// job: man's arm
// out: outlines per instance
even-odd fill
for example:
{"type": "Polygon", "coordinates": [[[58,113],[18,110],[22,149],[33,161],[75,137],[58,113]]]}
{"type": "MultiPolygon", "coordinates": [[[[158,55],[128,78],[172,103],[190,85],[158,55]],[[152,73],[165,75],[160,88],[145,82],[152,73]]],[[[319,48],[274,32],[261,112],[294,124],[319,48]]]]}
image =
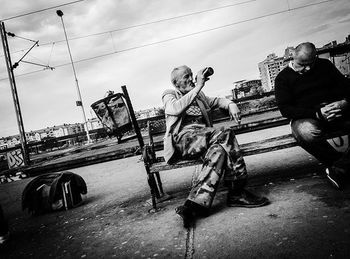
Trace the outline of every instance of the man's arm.
{"type": "Polygon", "coordinates": [[[233,119],[238,123],[240,123],[241,119],[241,114],[239,109],[237,105],[232,101],[226,98],[212,97],[206,97],[209,103],[209,105],[211,109],[220,108],[228,110],[230,115],[231,119],[233,119]]]}
{"type": "Polygon", "coordinates": [[[165,110],[165,113],[169,115],[175,115],[175,116],[179,115],[186,110],[189,105],[190,105],[197,95],[195,88],[183,96],[179,99],[177,99],[175,95],[174,90],[168,90],[163,93],[162,99],[165,110]]]}
{"type": "Polygon", "coordinates": [[[165,108],[165,114],[177,116],[184,112],[187,108],[193,101],[204,86],[205,82],[205,81],[209,80],[208,78],[204,78],[203,75],[203,70],[200,70],[197,75],[197,79],[195,87],[190,91],[184,95],[179,99],[177,99],[175,95],[174,90],[168,90],[163,93],[162,98],[163,103],[165,108]]]}
{"type": "Polygon", "coordinates": [[[335,120],[333,119],[341,118],[346,110],[347,110],[349,105],[347,100],[345,99],[337,101],[336,101],[326,105],[320,109],[320,110],[317,114],[318,118],[323,120],[330,121],[328,122],[335,120]]]}
{"type": "Polygon", "coordinates": [[[342,117],[345,111],[349,109],[350,101],[350,79],[346,78],[336,67],[333,63],[328,60],[326,60],[328,66],[328,70],[333,82],[334,82],[334,86],[343,98],[334,102],[328,104],[321,108],[318,114],[319,118],[327,121],[331,121],[337,118],[342,117]]]}

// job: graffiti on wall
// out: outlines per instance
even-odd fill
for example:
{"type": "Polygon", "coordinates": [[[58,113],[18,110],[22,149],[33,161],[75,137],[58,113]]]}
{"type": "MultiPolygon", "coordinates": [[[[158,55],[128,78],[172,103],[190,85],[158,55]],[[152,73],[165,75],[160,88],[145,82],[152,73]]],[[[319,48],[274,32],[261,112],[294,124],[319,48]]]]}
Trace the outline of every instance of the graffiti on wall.
{"type": "Polygon", "coordinates": [[[21,167],[19,166],[24,166],[24,161],[22,151],[21,149],[17,149],[15,150],[14,150],[7,152],[7,156],[8,166],[10,169],[12,168],[21,167]]]}

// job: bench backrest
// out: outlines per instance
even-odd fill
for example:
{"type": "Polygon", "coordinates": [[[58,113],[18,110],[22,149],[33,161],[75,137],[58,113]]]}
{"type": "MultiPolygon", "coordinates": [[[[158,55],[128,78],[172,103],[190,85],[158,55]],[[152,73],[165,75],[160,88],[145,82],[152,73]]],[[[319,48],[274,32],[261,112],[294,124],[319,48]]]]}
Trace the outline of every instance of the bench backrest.
{"type": "MultiPolygon", "coordinates": [[[[150,121],[147,122],[148,134],[150,138],[150,143],[153,143],[153,136],[158,135],[162,133],[165,133],[166,129],[166,126],[165,119],[158,119],[160,120],[150,121]]],[[[214,124],[229,119],[229,114],[226,110],[220,109],[216,109],[211,113],[212,119],[214,124]]]]}
{"type": "MultiPolygon", "coordinates": [[[[253,122],[245,123],[240,124],[231,126],[234,130],[236,134],[237,134],[268,128],[289,124],[289,119],[285,118],[281,116],[271,118],[258,120],[253,122]]],[[[153,137],[157,135],[164,134],[166,130],[166,126],[165,119],[161,119],[157,120],[149,121],[148,120],[147,125],[150,144],[152,146],[154,142],[153,137]]],[[[214,124],[229,120],[229,115],[227,111],[222,109],[218,109],[213,111],[212,116],[214,124]]],[[[157,142],[157,146],[159,145],[157,142]]]]}

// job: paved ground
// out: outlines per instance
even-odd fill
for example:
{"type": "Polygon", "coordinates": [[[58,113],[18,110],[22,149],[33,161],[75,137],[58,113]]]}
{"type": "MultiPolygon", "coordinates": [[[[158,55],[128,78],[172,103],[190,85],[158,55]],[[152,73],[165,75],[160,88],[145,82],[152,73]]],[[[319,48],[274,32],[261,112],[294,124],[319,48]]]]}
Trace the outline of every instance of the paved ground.
{"type": "MultiPolygon", "coordinates": [[[[10,222],[11,238],[7,245],[0,250],[0,258],[176,258],[350,258],[350,186],[343,191],[333,190],[325,180],[320,166],[313,158],[298,147],[288,149],[247,157],[246,162],[251,176],[250,189],[267,196],[271,200],[271,204],[265,207],[252,209],[238,208],[226,208],[225,203],[225,190],[221,188],[214,203],[212,213],[209,217],[199,219],[194,228],[187,230],[182,227],[181,221],[174,212],[174,208],[182,203],[189,190],[194,167],[175,170],[162,173],[165,190],[176,198],[161,204],[162,209],[157,213],[148,213],[150,206],[146,201],[150,198],[142,162],[138,156],[69,170],[82,176],[87,181],[88,193],[84,205],[74,209],[33,217],[21,211],[21,194],[25,186],[31,179],[27,179],[0,185],[0,201],[10,222]]],[[[273,132],[266,130],[256,134],[245,134],[238,137],[241,143],[273,135],[284,134],[287,128],[281,127],[273,132]]]]}

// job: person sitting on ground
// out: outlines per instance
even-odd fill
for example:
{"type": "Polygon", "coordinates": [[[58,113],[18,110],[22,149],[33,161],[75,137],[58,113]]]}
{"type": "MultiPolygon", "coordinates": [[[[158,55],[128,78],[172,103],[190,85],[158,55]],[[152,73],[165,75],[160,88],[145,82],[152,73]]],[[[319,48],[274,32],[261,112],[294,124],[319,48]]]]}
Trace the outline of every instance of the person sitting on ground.
{"type": "Polygon", "coordinates": [[[164,141],[164,155],[166,162],[170,164],[179,159],[196,159],[202,156],[204,161],[195,184],[192,188],[188,197],[183,206],[179,206],[176,211],[183,219],[184,227],[188,227],[192,225],[196,217],[200,214],[209,211],[219,184],[220,178],[224,175],[225,184],[228,188],[227,205],[232,207],[236,206],[243,207],[258,207],[268,204],[268,199],[263,197],[259,197],[251,193],[244,189],[247,183],[247,173],[246,166],[233,130],[230,128],[217,129],[213,128],[210,114],[212,109],[221,108],[228,110],[231,116],[237,123],[240,122],[240,112],[236,104],[230,100],[225,98],[215,98],[207,97],[201,90],[204,86],[206,81],[209,80],[208,75],[213,73],[212,68],[207,68],[199,71],[196,78],[196,83],[193,82],[193,75],[191,69],[186,66],[181,66],[174,69],[171,73],[171,81],[175,88],[167,90],[163,93],[162,98],[165,110],[166,124],[166,131],[164,141]]]}
{"type": "Polygon", "coordinates": [[[345,168],[340,166],[344,161],[350,159],[338,152],[327,142],[326,135],[333,132],[350,128],[349,104],[350,100],[350,80],[343,76],[333,64],[328,60],[317,57],[316,49],[313,43],[306,42],[300,44],[295,48],[292,61],[277,76],[275,82],[275,94],[277,103],[281,113],[285,117],[291,119],[291,127],[292,133],[300,145],[322,163],[326,168],[326,174],[327,178],[333,186],[339,189],[343,185],[346,172],[345,168]]]}

